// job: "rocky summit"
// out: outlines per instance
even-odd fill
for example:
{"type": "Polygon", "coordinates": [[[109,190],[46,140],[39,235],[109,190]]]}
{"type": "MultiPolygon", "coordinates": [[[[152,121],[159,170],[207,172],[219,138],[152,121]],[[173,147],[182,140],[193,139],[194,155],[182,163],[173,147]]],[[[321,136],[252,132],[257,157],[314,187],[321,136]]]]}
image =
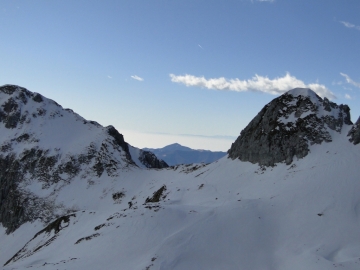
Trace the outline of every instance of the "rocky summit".
{"type": "MultiPolygon", "coordinates": [[[[273,166],[279,162],[284,162],[287,164],[291,164],[294,158],[304,158],[309,152],[309,145],[331,142],[333,132],[341,133],[344,125],[352,125],[350,118],[350,108],[346,105],[338,105],[330,101],[326,98],[323,99],[310,89],[302,88],[295,88],[268,103],[248,125],[245,129],[241,131],[240,135],[228,151],[229,157],[233,159],[238,158],[243,161],[248,161],[266,166],[273,166]]],[[[359,137],[356,127],[351,131],[352,137],[355,143],[359,137]]]]}
{"type": "Polygon", "coordinates": [[[0,222],[6,227],[8,232],[14,231],[23,223],[37,219],[41,219],[46,222],[63,213],[58,211],[58,206],[53,203],[55,191],[72,181],[75,177],[88,178],[100,178],[104,174],[115,178],[124,170],[137,166],[149,168],[159,168],[168,167],[165,162],[156,158],[154,154],[138,149],[137,154],[130,155],[129,147],[134,148],[126,143],[122,135],[113,126],[103,127],[96,122],[86,120],[69,109],[63,109],[59,104],[36,93],[31,92],[24,88],[13,85],[0,86],[0,127],[1,133],[0,148],[0,222]],[[41,198],[25,188],[28,184],[37,180],[44,190],[48,190],[48,196],[41,198]],[[56,185],[56,189],[50,189],[52,185],[56,185]]]}

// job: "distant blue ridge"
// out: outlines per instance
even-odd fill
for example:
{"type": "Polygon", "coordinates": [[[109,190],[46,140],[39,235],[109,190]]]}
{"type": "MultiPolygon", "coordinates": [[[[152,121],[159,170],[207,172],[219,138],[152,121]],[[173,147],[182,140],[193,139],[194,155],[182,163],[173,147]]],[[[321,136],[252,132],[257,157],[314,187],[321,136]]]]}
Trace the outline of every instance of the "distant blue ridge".
{"type": "Polygon", "coordinates": [[[217,152],[213,152],[209,150],[197,150],[189,148],[190,147],[183,146],[177,143],[173,143],[175,144],[168,145],[162,148],[152,149],[154,148],[143,148],[143,150],[151,151],[159,158],[165,161],[169,166],[173,166],[181,164],[202,163],[211,163],[225,156],[228,153],[219,151],[217,152]]]}

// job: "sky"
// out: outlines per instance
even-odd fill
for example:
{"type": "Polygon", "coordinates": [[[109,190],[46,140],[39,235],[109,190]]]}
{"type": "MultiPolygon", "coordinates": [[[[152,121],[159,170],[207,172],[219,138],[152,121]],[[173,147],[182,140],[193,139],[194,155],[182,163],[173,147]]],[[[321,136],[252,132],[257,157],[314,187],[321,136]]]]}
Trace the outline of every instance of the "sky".
{"type": "Polygon", "coordinates": [[[360,0],[176,0],[170,1],[108,0],[100,1],[86,0],[38,1],[18,0],[0,0],[0,85],[15,84],[54,100],[66,108],[70,108],[88,120],[93,120],[105,126],[112,125],[122,133],[126,141],[137,147],[159,148],[172,143],[179,143],[192,148],[219,151],[227,151],[243,129],[268,102],[290,89],[297,87],[307,87],[339,104],[347,104],[351,107],[352,122],[356,121],[360,114],[360,0]]]}

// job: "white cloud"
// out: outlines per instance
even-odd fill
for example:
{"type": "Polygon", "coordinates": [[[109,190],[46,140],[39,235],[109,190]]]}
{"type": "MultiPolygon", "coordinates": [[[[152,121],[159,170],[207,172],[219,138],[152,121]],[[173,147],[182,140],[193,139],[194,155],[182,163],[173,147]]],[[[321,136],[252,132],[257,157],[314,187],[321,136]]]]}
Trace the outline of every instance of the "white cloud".
{"type": "Polygon", "coordinates": [[[340,21],[340,23],[342,23],[345,27],[350,28],[354,28],[358,30],[360,30],[360,26],[355,25],[351,23],[343,21],[340,21]]]}
{"type": "Polygon", "coordinates": [[[139,81],[144,81],[144,79],[136,75],[132,75],[131,78],[132,78],[139,81]]]}
{"type": "Polygon", "coordinates": [[[112,79],[112,77],[110,75],[106,76],[110,79],[112,79]]]}
{"type": "Polygon", "coordinates": [[[345,78],[347,82],[348,83],[360,88],[360,83],[358,82],[353,81],[347,74],[341,73],[340,73],[344,78],[345,76],[345,78]]]}
{"type": "Polygon", "coordinates": [[[185,84],[187,86],[193,86],[216,90],[224,90],[242,92],[250,91],[257,92],[261,92],[276,95],[282,94],[294,88],[309,88],[316,92],[319,96],[331,99],[337,98],[332,92],[323,85],[317,83],[307,84],[293,76],[288,73],[283,77],[272,79],[257,75],[248,80],[232,79],[227,79],[223,77],[207,79],[203,77],[198,77],[191,75],[178,76],[170,73],[171,81],[173,82],[185,84]]]}
{"type": "Polygon", "coordinates": [[[349,94],[345,94],[345,98],[348,99],[352,99],[352,98],[349,94]]]}
{"type": "Polygon", "coordinates": [[[341,85],[344,83],[341,81],[334,81],[333,80],[332,85],[341,85]]]}

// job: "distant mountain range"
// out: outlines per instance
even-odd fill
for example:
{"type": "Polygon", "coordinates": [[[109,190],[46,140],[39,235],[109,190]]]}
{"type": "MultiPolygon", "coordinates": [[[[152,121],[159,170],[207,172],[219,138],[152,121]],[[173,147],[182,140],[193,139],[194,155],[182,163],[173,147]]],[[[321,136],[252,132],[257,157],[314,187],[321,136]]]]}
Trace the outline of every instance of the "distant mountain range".
{"type": "Polygon", "coordinates": [[[197,150],[189,148],[190,147],[183,146],[177,143],[172,144],[161,148],[156,149],[150,148],[144,148],[143,150],[147,151],[151,151],[153,153],[159,158],[163,160],[170,166],[182,164],[201,163],[211,163],[225,156],[228,153],[219,151],[217,152],[213,152],[209,150],[197,150]]]}

